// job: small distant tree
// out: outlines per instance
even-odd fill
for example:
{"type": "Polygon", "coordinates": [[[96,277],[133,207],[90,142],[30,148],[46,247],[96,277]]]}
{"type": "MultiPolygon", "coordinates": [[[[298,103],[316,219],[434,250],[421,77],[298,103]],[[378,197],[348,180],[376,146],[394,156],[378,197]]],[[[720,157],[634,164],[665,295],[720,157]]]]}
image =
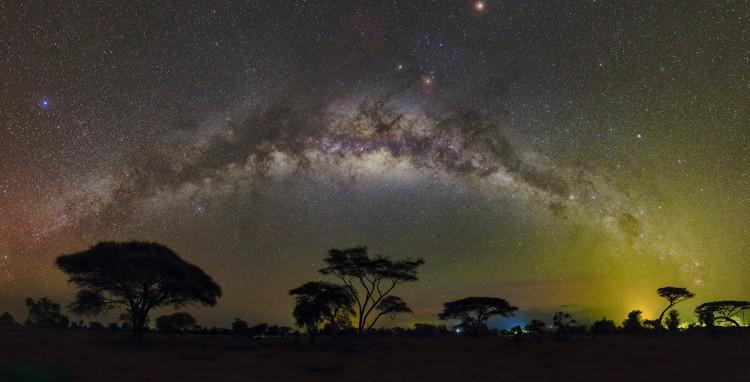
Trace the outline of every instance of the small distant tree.
{"type": "Polygon", "coordinates": [[[542,334],[546,325],[543,321],[537,319],[533,319],[525,326],[525,330],[531,333],[538,334],[542,334]]]}
{"type": "Polygon", "coordinates": [[[247,322],[239,318],[235,318],[234,322],[232,324],[232,332],[233,336],[239,337],[241,336],[245,336],[247,333],[249,326],[247,322]]]}
{"type": "Polygon", "coordinates": [[[553,325],[557,328],[556,333],[559,334],[565,334],[570,333],[573,327],[577,325],[577,322],[568,312],[559,311],[554,314],[553,319],[553,325]]]}
{"type": "Polygon", "coordinates": [[[668,305],[661,313],[655,321],[654,325],[657,330],[663,329],[662,323],[664,315],[671,309],[680,302],[693,298],[695,295],[687,290],[686,288],[676,287],[662,287],[657,290],[658,295],[663,298],[667,299],[668,305]]]}
{"type": "Polygon", "coordinates": [[[339,318],[343,316],[347,317],[354,312],[353,307],[354,301],[348,289],[342,286],[322,281],[315,281],[306,283],[299,287],[289,291],[290,295],[295,297],[296,303],[293,312],[294,319],[297,325],[306,329],[310,338],[311,345],[315,344],[314,343],[315,336],[318,332],[319,328],[327,323],[337,327],[339,318]]]}
{"type": "Polygon", "coordinates": [[[10,313],[6,312],[4,312],[0,317],[0,330],[14,329],[17,328],[18,324],[15,320],[15,319],[10,313]]]}
{"type": "Polygon", "coordinates": [[[734,318],[744,310],[750,310],[750,302],[746,301],[738,301],[728,300],[726,301],[720,301],[708,302],[696,307],[695,311],[701,321],[707,326],[712,327],[717,323],[729,323],[737,327],[741,327],[740,323],[734,318]]]}
{"type": "Polygon", "coordinates": [[[504,317],[513,316],[513,312],[517,311],[518,308],[509,304],[505,299],[490,297],[468,297],[466,298],[445,303],[443,312],[440,313],[438,317],[442,320],[447,320],[456,319],[461,320],[461,327],[474,335],[478,335],[482,332],[487,330],[486,321],[493,316],[500,316],[504,317]]]}
{"type": "Polygon", "coordinates": [[[168,315],[163,315],[157,318],[156,323],[156,327],[159,332],[167,334],[180,333],[196,325],[196,319],[191,315],[184,312],[178,312],[168,315]]]}
{"type": "Polygon", "coordinates": [[[592,324],[591,329],[591,333],[595,335],[600,335],[613,334],[617,332],[617,328],[615,322],[611,320],[609,320],[605,317],[601,318],[603,319],[597,321],[592,324]]]}
{"type": "Polygon", "coordinates": [[[410,312],[402,299],[387,301],[381,305],[396,287],[404,283],[417,281],[417,270],[425,261],[421,259],[413,260],[409,259],[395,261],[383,256],[370,257],[367,247],[355,247],[347,249],[331,249],[325,259],[327,266],[319,270],[321,274],[333,276],[342,281],[350,295],[356,307],[356,329],[359,334],[373,327],[379,318],[385,315],[410,312]],[[371,315],[374,311],[378,311],[372,319],[371,315]],[[391,308],[397,308],[398,310],[387,311],[391,308]]]}
{"type": "Polygon", "coordinates": [[[135,338],[139,340],[146,326],[151,309],[163,306],[171,306],[178,308],[193,304],[214,306],[221,295],[221,288],[200,268],[185,261],[170,249],[158,243],[130,242],[121,243],[111,242],[102,242],[84,251],[58,257],[55,262],[56,266],[70,277],[69,281],[80,288],[70,308],[77,314],[96,315],[117,307],[124,307],[129,317],[129,325],[135,338]]]}
{"type": "Polygon", "coordinates": [[[679,312],[676,310],[671,310],[668,315],[666,322],[667,327],[670,332],[675,332],[679,331],[679,326],[681,322],[679,315],[679,312]]]}
{"type": "Polygon", "coordinates": [[[642,322],[642,312],[639,310],[634,310],[627,314],[627,318],[623,322],[622,326],[623,332],[630,334],[639,333],[643,331],[644,329],[642,322]]]}
{"type": "Polygon", "coordinates": [[[61,314],[61,309],[59,304],[55,303],[46,297],[43,297],[36,301],[31,298],[26,298],[25,303],[28,309],[28,318],[25,325],[32,327],[48,329],[67,329],[69,322],[69,318],[61,314]]]}

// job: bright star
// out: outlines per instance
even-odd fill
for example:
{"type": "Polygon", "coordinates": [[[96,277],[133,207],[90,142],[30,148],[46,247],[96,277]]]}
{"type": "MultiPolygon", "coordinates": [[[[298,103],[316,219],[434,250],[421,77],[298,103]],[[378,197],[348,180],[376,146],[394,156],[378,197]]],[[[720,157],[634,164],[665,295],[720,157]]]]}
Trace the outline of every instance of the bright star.
{"type": "Polygon", "coordinates": [[[476,11],[481,12],[485,10],[486,6],[486,5],[484,1],[477,1],[474,3],[474,7],[476,11]]]}
{"type": "Polygon", "coordinates": [[[42,109],[49,109],[52,105],[51,101],[48,98],[44,98],[40,100],[38,104],[42,109]]]}

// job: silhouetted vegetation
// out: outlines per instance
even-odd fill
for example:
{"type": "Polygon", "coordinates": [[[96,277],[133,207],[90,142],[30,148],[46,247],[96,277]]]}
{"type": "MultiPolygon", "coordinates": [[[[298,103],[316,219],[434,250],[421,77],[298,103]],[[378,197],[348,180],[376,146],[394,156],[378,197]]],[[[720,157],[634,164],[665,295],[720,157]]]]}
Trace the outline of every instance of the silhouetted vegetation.
{"type": "Polygon", "coordinates": [[[157,318],[156,323],[156,327],[159,332],[168,334],[181,333],[195,326],[197,320],[191,315],[184,312],[178,312],[168,315],[163,315],[157,318]]]}
{"type": "Polygon", "coordinates": [[[355,304],[356,324],[355,329],[360,333],[372,328],[383,315],[393,317],[397,314],[411,311],[403,300],[390,294],[400,284],[417,281],[417,270],[425,261],[421,259],[413,260],[409,259],[395,261],[383,256],[370,257],[367,247],[356,247],[342,250],[332,248],[325,259],[327,266],[319,270],[321,274],[334,276],[343,282],[355,304]],[[374,318],[370,319],[371,315],[374,311],[378,311],[374,318]],[[357,290],[360,286],[364,290],[357,290]]]}
{"type": "Polygon", "coordinates": [[[594,322],[591,327],[591,333],[595,335],[602,335],[615,334],[617,331],[617,326],[613,320],[609,320],[604,316],[602,319],[594,322]]]}
{"type": "Polygon", "coordinates": [[[10,313],[6,312],[4,312],[0,317],[0,330],[3,330],[14,329],[18,327],[18,324],[15,319],[10,313]]]}
{"type": "Polygon", "coordinates": [[[624,333],[630,334],[634,334],[643,332],[644,330],[642,319],[642,312],[639,310],[634,310],[627,314],[627,318],[623,321],[622,328],[624,333]]]}
{"type": "Polygon", "coordinates": [[[708,302],[700,305],[694,310],[702,323],[709,327],[713,327],[717,323],[729,323],[737,327],[741,326],[739,322],[734,318],[744,310],[750,310],[750,302],[746,301],[736,301],[728,300],[726,301],[720,301],[708,302]]]}
{"type": "Polygon", "coordinates": [[[69,321],[68,317],[61,314],[61,309],[59,304],[55,303],[46,297],[43,297],[36,301],[31,298],[27,298],[25,302],[28,309],[28,318],[24,325],[31,327],[47,329],[65,329],[68,327],[69,321]]]}
{"type": "Polygon", "coordinates": [[[139,338],[143,332],[151,310],[161,306],[173,306],[177,308],[196,303],[213,307],[221,295],[221,288],[205,273],[198,267],[185,261],[167,247],[156,243],[130,242],[122,243],[102,242],[84,251],[58,257],[55,263],[57,267],[70,276],[69,281],[80,287],[70,308],[77,314],[96,315],[117,307],[124,307],[129,318],[129,324],[135,337],[139,338]]]}
{"type": "Polygon", "coordinates": [[[538,335],[542,335],[545,327],[546,327],[546,325],[543,321],[536,319],[532,319],[524,328],[527,332],[538,335]]]}
{"type": "Polygon", "coordinates": [[[559,336],[563,336],[569,334],[575,330],[578,324],[577,322],[569,313],[561,311],[557,311],[553,316],[553,325],[556,329],[556,334],[559,336]]]}
{"type": "Polygon", "coordinates": [[[354,314],[354,300],[349,290],[343,286],[321,281],[306,283],[297,288],[290,290],[289,294],[295,297],[296,302],[293,313],[297,325],[306,329],[310,338],[310,342],[314,345],[314,338],[321,326],[327,325],[334,330],[340,327],[348,325],[350,315],[354,314]]]}
{"type": "Polygon", "coordinates": [[[248,330],[249,326],[247,322],[239,318],[235,318],[231,326],[232,332],[233,335],[238,337],[246,335],[248,330]]]}
{"type": "Polygon", "coordinates": [[[509,304],[505,299],[490,297],[469,297],[462,299],[444,303],[444,310],[437,316],[442,320],[456,319],[461,320],[459,327],[466,330],[470,333],[477,335],[487,331],[486,321],[493,316],[511,316],[518,308],[509,304]]]}
{"type": "Polygon", "coordinates": [[[657,290],[657,294],[661,297],[667,299],[668,305],[660,314],[653,324],[656,329],[663,329],[662,323],[664,315],[666,314],[666,312],[682,301],[693,298],[695,295],[687,290],[686,288],[674,287],[662,287],[657,290]]]}
{"type": "Polygon", "coordinates": [[[679,327],[681,322],[679,314],[680,313],[676,310],[671,310],[668,315],[666,322],[666,325],[669,331],[674,333],[675,332],[679,331],[679,327]]]}

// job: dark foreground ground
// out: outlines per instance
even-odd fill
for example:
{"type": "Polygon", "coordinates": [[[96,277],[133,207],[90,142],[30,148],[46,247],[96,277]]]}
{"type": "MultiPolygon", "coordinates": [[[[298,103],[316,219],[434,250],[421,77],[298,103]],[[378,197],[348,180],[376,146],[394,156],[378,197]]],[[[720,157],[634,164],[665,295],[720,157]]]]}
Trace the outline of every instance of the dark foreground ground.
{"type": "Polygon", "coordinates": [[[557,341],[547,337],[540,342],[534,339],[492,338],[477,339],[452,337],[427,339],[397,338],[340,339],[336,341],[321,338],[316,349],[311,349],[304,340],[255,340],[205,336],[149,336],[143,345],[135,345],[125,335],[106,332],[71,331],[63,332],[20,331],[16,332],[0,332],[0,381],[212,381],[502,381],[544,381],[548,380],[575,381],[750,381],[750,336],[746,333],[739,335],[723,335],[717,339],[710,339],[704,334],[635,338],[615,336],[593,340],[589,337],[557,341]]]}

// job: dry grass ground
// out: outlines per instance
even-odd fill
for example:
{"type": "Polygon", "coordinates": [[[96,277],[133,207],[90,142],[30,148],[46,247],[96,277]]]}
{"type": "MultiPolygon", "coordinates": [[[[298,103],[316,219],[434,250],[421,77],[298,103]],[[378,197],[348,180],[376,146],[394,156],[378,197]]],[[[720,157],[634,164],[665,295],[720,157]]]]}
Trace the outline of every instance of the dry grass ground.
{"type": "Polygon", "coordinates": [[[152,334],[143,345],[135,345],[125,335],[106,332],[67,331],[63,332],[20,331],[0,333],[0,381],[182,381],[402,381],[542,381],[554,379],[576,381],[750,381],[750,339],[749,335],[724,335],[717,339],[710,339],[704,334],[642,338],[618,336],[596,339],[580,338],[563,341],[507,338],[481,339],[451,337],[428,339],[393,338],[341,339],[334,341],[322,338],[313,350],[302,340],[255,340],[205,336],[189,336],[169,337],[152,334]]]}

